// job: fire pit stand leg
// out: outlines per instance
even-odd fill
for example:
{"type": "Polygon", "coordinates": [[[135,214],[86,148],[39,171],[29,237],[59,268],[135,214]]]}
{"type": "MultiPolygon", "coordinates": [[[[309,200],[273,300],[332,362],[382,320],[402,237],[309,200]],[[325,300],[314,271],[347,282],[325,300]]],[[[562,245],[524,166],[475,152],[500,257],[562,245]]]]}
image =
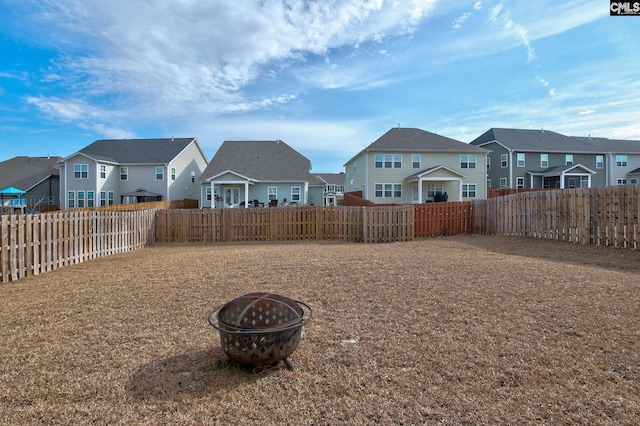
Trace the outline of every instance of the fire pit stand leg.
{"type": "Polygon", "coordinates": [[[222,369],[226,367],[230,364],[231,360],[230,358],[225,358],[218,363],[217,368],[222,369]]]}
{"type": "Polygon", "coordinates": [[[295,367],[291,361],[286,357],[285,356],[284,360],[283,360],[288,370],[292,371],[296,368],[295,367]]]}

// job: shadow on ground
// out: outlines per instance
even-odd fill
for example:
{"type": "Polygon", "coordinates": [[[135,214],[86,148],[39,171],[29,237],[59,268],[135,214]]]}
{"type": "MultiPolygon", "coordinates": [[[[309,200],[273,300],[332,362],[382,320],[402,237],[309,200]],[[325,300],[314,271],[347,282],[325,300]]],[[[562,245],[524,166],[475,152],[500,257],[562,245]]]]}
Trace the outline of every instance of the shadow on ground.
{"type": "Polygon", "coordinates": [[[602,246],[574,243],[573,242],[526,237],[494,236],[455,236],[446,238],[457,239],[466,244],[495,253],[508,255],[521,256],[581,266],[592,266],[622,272],[640,273],[640,251],[629,248],[617,248],[609,246],[602,246]]]}
{"type": "Polygon", "coordinates": [[[144,365],[131,376],[126,385],[126,393],[135,400],[169,400],[178,401],[184,398],[197,398],[213,395],[239,385],[254,382],[268,374],[273,374],[286,367],[282,364],[265,367],[253,368],[246,368],[233,363],[225,363],[227,357],[217,348],[186,353],[158,360],[144,365]]]}

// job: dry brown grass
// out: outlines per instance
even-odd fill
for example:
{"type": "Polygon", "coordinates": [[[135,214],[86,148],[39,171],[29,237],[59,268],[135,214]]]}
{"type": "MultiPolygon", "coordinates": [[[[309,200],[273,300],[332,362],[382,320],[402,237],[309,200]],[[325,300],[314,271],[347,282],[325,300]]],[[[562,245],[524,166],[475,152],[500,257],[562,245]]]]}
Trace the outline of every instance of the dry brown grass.
{"type": "Polygon", "coordinates": [[[0,286],[0,424],[378,424],[640,424],[640,252],[521,238],[462,236],[385,245],[322,243],[317,242],[197,245],[163,245],[92,261],[0,286]],[[254,291],[271,291],[308,302],[314,309],[314,320],[305,328],[301,345],[291,358],[297,368],[292,373],[282,365],[254,374],[237,367],[216,368],[222,357],[217,332],[206,323],[207,311],[233,298],[254,291]]]}

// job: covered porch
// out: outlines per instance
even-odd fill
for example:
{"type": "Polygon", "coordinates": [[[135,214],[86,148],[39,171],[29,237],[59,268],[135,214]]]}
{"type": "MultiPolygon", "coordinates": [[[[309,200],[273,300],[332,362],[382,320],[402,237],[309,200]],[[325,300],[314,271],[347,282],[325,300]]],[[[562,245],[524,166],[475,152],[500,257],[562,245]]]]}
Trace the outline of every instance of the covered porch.
{"type": "Polygon", "coordinates": [[[417,203],[446,201],[458,201],[462,200],[462,184],[466,176],[457,171],[442,165],[428,168],[406,178],[405,181],[412,186],[412,202],[417,203]]]}
{"type": "Polygon", "coordinates": [[[530,188],[557,188],[561,189],[568,188],[591,188],[591,178],[596,172],[580,164],[575,165],[568,165],[551,167],[547,169],[539,171],[530,171],[526,172],[530,175],[530,188]]]}
{"type": "Polygon", "coordinates": [[[211,193],[211,208],[236,208],[253,206],[253,201],[250,197],[250,187],[256,184],[255,180],[238,174],[229,170],[208,179],[210,187],[207,191],[211,193]]]}

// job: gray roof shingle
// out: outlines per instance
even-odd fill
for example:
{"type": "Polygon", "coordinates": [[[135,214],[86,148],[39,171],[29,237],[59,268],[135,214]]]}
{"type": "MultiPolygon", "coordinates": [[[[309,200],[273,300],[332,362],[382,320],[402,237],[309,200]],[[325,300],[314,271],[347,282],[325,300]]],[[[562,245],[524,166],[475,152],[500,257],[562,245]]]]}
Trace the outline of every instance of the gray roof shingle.
{"type": "Polygon", "coordinates": [[[117,164],[167,164],[172,160],[196,138],[162,138],[160,139],[127,139],[105,140],[98,140],[80,150],[79,152],[89,157],[99,161],[109,162],[117,164]]]}
{"type": "Polygon", "coordinates": [[[623,153],[640,153],[640,141],[630,140],[618,140],[596,137],[584,137],[568,136],[548,130],[492,128],[469,143],[473,145],[479,145],[489,142],[496,141],[508,148],[516,151],[572,153],[601,154],[612,152],[623,153]]]}
{"type": "Polygon", "coordinates": [[[203,181],[226,171],[230,170],[240,175],[260,181],[308,181],[311,164],[308,159],[282,141],[224,141],[202,174],[199,180],[203,181]]]}
{"type": "Polygon", "coordinates": [[[371,144],[357,154],[348,161],[345,166],[365,152],[372,151],[405,152],[454,152],[477,153],[487,153],[486,149],[469,144],[417,128],[392,128],[371,144]]]}
{"type": "Polygon", "coordinates": [[[14,187],[26,191],[50,176],[59,176],[59,170],[55,167],[57,163],[62,157],[36,157],[18,156],[0,163],[0,190],[9,187],[14,187]]]}

